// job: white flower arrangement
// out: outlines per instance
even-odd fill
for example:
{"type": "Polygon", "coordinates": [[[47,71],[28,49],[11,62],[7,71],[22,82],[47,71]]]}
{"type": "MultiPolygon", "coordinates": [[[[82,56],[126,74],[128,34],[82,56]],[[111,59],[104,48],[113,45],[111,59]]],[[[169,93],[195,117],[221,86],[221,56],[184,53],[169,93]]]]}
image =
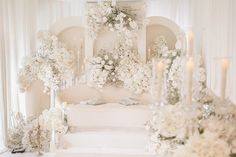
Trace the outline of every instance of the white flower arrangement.
{"type": "Polygon", "coordinates": [[[117,69],[119,62],[119,57],[118,55],[114,55],[104,50],[100,50],[99,54],[97,57],[93,57],[93,58],[89,60],[89,65],[90,69],[87,74],[87,82],[89,86],[92,86],[100,88],[104,87],[105,85],[114,84],[118,83],[119,82],[117,78],[117,69]]]}
{"type": "Polygon", "coordinates": [[[152,109],[153,116],[152,117],[146,126],[150,133],[150,142],[148,146],[148,149],[153,152],[153,151],[160,155],[168,155],[171,157],[182,157],[188,156],[205,157],[211,157],[211,153],[214,156],[218,156],[218,153],[222,156],[228,157],[236,153],[236,107],[231,102],[227,101],[222,101],[216,98],[211,104],[207,104],[197,103],[190,106],[182,106],[180,102],[176,105],[153,105],[151,109],[152,109]]]}
{"type": "Polygon", "coordinates": [[[9,131],[8,137],[9,141],[9,148],[23,148],[30,152],[36,151],[39,149],[46,152],[49,151],[50,140],[52,128],[56,131],[56,135],[57,137],[63,135],[67,132],[68,128],[65,124],[64,126],[64,120],[62,120],[62,111],[59,109],[53,109],[49,110],[45,110],[38,118],[30,117],[26,119],[22,114],[18,113],[17,112],[16,116],[12,116],[12,119],[16,122],[14,126],[9,131]]]}
{"type": "MultiPolygon", "coordinates": [[[[182,84],[181,79],[183,75],[182,75],[183,73],[182,58],[178,56],[176,56],[171,62],[172,64],[167,67],[170,69],[167,69],[165,74],[166,78],[165,82],[166,80],[165,86],[166,84],[164,91],[165,89],[164,95],[165,93],[166,100],[169,104],[173,104],[173,105],[179,102],[180,100],[181,94],[181,90],[182,84]]],[[[168,61],[169,59],[165,60],[168,61]]],[[[172,51],[175,52],[177,51],[172,51]]]]}
{"type": "Polygon", "coordinates": [[[87,73],[87,84],[94,87],[101,88],[108,85],[122,86],[127,89],[137,94],[139,94],[148,91],[150,84],[151,73],[151,69],[148,65],[144,64],[138,59],[136,51],[120,45],[119,47],[115,48],[114,53],[110,53],[105,50],[100,50],[98,57],[94,57],[88,61],[90,69],[87,73]]]}
{"type": "Polygon", "coordinates": [[[206,80],[207,82],[206,70],[203,57],[201,56],[200,56],[197,62],[196,75],[195,79],[194,83],[195,81],[194,87],[195,85],[194,92],[194,99],[198,102],[205,104],[207,103],[211,103],[213,100],[212,92],[207,87],[207,85],[206,80]]]}
{"type": "Polygon", "coordinates": [[[101,29],[107,29],[111,31],[114,31],[118,33],[118,42],[130,47],[130,48],[133,47],[133,40],[136,36],[138,28],[138,24],[135,21],[135,14],[133,14],[131,9],[118,7],[119,6],[113,6],[110,1],[104,1],[102,2],[94,5],[89,8],[87,18],[87,23],[89,31],[88,30],[89,34],[92,38],[96,38],[101,29]]]}
{"type": "Polygon", "coordinates": [[[123,68],[119,68],[120,80],[122,80],[124,85],[124,88],[126,88],[135,93],[136,94],[140,94],[149,90],[150,86],[151,74],[151,70],[149,66],[145,64],[139,63],[132,63],[130,64],[123,64],[125,65],[126,69],[121,63],[121,65],[123,68]]]}
{"type": "Polygon", "coordinates": [[[153,52],[155,52],[153,57],[155,57],[157,54],[157,57],[161,58],[159,57],[163,56],[167,56],[165,52],[168,50],[167,42],[164,36],[161,36],[157,38],[154,42],[151,48],[153,52]]]}
{"type": "Polygon", "coordinates": [[[166,103],[173,104],[175,104],[179,102],[180,101],[181,93],[181,84],[182,86],[181,80],[183,72],[182,62],[181,51],[176,49],[172,50],[169,50],[167,44],[167,42],[163,36],[161,36],[157,38],[152,47],[152,51],[155,52],[153,57],[157,58],[157,59],[162,61],[165,65],[164,75],[165,77],[165,83],[164,93],[163,91],[166,101],[166,103]]]}
{"type": "Polygon", "coordinates": [[[214,132],[207,132],[202,135],[197,134],[191,137],[190,138],[187,143],[186,145],[182,146],[173,153],[174,154],[173,157],[229,157],[230,153],[230,149],[228,145],[225,140],[223,140],[217,137],[214,132]]]}
{"type": "Polygon", "coordinates": [[[55,90],[55,91],[59,89],[63,81],[64,81],[72,76],[74,72],[74,56],[72,52],[69,52],[61,42],[59,42],[57,37],[53,35],[46,31],[43,31],[38,33],[38,46],[37,53],[33,56],[27,57],[25,62],[24,63],[23,68],[20,69],[18,77],[18,82],[22,91],[25,91],[30,86],[33,81],[38,80],[42,80],[45,88],[44,91],[47,92],[51,89],[55,90]]]}
{"type": "Polygon", "coordinates": [[[183,107],[179,104],[173,105],[160,105],[155,104],[151,108],[153,114],[152,117],[146,126],[150,133],[150,141],[148,146],[148,150],[152,152],[156,152],[159,155],[171,155],[175,149],[179,146],[184,144],[188,138],[189,134],[189,129],[191,128],[195,128],[193,123],[194,117],[197,115],[192,115],[187,112],[188,109],[183,107]]]}
{"type": "Polygon", "coordinates": [[[131,9],[124,9],[117,6],[113,6],[110,1],[104,1],[102,2],[97,4],[88,9],[88,19],[87,17],[89,32],[90,32],[92,37],[96,37],[96,36],[102,28],[106,27],[111,31],[116,31],[119,33],[125,32],[129,30],[137,30],[138,26],[134,19],[135,15],[129,10],[131,9]]]}
{"type": "Polygon", "coordinates": [[[9,129],[8,132],[8,147],[11,149],[17,148],[21,148],[22,146],[22,140],[24,132],[23,131],[25,125],[25,121],[23,115],[19,113],[11,113],[11,120],[12,124],[14,127],[14,129],[9,129]]]}

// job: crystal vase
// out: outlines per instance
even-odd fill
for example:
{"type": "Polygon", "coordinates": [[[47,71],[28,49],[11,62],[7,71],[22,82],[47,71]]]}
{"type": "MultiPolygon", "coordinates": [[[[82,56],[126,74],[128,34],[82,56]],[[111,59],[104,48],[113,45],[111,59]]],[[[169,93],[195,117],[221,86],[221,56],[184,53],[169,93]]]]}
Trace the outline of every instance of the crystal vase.
{"type": "Polygon", "coordinates": [[[50,89],[50,109],[55,108],[56,104],[55,103],[56,95],[56,91],[52,89],[50,89]]]}

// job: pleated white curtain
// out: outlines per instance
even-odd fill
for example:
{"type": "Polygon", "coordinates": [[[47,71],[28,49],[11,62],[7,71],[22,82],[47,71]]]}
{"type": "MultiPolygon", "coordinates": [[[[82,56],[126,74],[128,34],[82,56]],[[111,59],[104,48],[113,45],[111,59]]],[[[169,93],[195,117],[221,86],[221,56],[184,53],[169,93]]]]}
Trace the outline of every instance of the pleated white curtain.
{"type": "Polygon", "coordinates": [[[219,95],[221,74],[220,63],[222,58],[229,58],[230,64],[228,75],[227,96],[236,103],[236,17],[236,0],[149,0],[147,7],[147,16],[163,16],[168,18],[174,21],[185,31],[192,30],[195,34],[195,55],[201,53],[202,50],[205,54],[208,79],[208,85],[215,93],[219,95]]]}
{"type": "Polygon", "coordinates": [[[23,113],[25,112],[24,100],[25,95],[19,93],[17,85],[17,72],[21,65],[22,59],[27,55],[34,52],[35,48],[35,44],[36,32],[39,30],[48,30],[51,24],[64,17],[71,16],[81,16],[84,12],[85,8],[84,7],[85,0],[0,0],[0,150],[7,141],[6,136],[7,128],[10,124],[10,112],[15,112],[19,111],[23,113]]]}
{"type": "Polygon", "coordinates": [[[176,22],[180,27],[184,29],[188,29],[188,27],[192,27],[193,8],[193,1],[191,0],[147,0],[147,17],[152,16],[162,16],[170,19],[176,22]]]}
{"type": "Polygon", "coordinates": [[[228,73],[227,96],[236,103],[236,17],[236,0],[209,0],[209,9],[206,15],[207,19],[206,26],[206,44],[205,42],[206,48],[206,62],[208,70],[209,77],[208,83],[211,88],[218,94],[220,89],[220,79],[221,79],[220,75],[221,69],[220,71],[221,58],[228,58],[230,63],[228,73]]]}

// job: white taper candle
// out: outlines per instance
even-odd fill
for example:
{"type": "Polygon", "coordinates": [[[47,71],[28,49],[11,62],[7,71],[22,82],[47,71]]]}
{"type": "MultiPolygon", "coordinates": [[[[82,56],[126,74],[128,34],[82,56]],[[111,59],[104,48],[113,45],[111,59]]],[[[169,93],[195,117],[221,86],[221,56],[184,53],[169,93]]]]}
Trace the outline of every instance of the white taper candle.
{"type": "Polygon", "coordinates": [[[188,57],[192,57],[194,49],[194,36],[193,31],[192,33],[191,31],[187,33],[187,53],[188,57]]]}
{"type": "Polygon", "coordinates": [[[156,87],[155,89],[156,83],[156,62],[155,58],[152,58],[152,78],[151,85],[152,83],[151,88],[151,93],[154,98],[156,87]]]}
{"type": "Polygon", "coordinates": [[[226,93],[225,95],[226,91],[227,79],[227,74],[229,63],[230,62],[226,59],[222,59],[221,66],[221,85],[220,94],[222,99],[225,99],[226,93]]]}
{"type": "Polygon", "coordinates": [[[112,0],[112,4],[111,2],[112,6],[114,6],[116,5],[116,0],[112,0]]]}
{"type": "Polygon", "coordinates": [[[189,58],[186,64],[187,75],[186,79],[187,77],[187,80],[186,84],[187,82],[186,95],[186,102],[187,104],[191,104],[192,102],[192,94],[193,78],[193,73],[194,63],[192,58],[189,58]]]}
{"type": "Polygon", "coordinates": [[[157,65],[158,77],[158,81],[157,96],[158,100],[162,99],[161,98],[162,90],[163,79],[164,65],[161,60],[160,63],[159,61],[157,65]]]}
{"type": "Polygon", "coordinates": [[[152,49],[148,48],[148,59],[152,58],[151,57],[151,50],[152,49]]]}

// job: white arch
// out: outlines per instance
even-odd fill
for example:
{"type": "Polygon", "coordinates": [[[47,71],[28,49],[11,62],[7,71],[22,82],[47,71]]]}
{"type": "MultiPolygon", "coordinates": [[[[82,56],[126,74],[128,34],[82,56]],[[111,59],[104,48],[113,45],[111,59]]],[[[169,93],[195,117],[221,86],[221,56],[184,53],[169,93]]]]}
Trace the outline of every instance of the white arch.
{"type": "Polygon", "coordinates": [[[147,17],[147,21],[148,20],[147,26],[150,25],[162,25],[168,28],[175,34],[176,38],[180,37],[178,36],[182,36],[184,35],[184,31],[173,21],[165,17],[159,16],[149,16],[151,17],[147,17]]]}

